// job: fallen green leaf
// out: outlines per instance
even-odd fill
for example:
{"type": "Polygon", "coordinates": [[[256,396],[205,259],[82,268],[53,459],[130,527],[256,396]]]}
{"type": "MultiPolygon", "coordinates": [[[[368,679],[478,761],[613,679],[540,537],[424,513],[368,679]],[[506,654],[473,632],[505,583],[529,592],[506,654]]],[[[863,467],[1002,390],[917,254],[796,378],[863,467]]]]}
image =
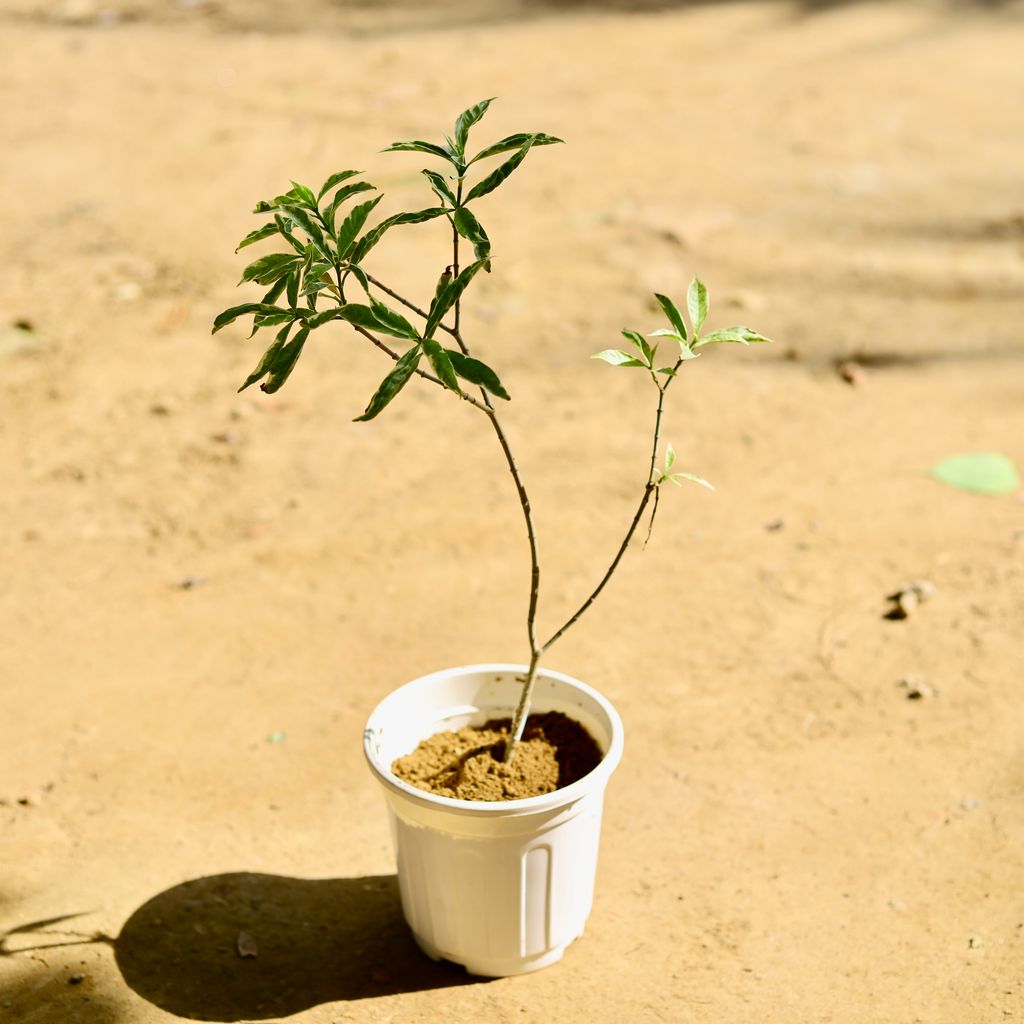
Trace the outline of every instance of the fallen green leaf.
{"type": "Polygon", "coordinates": [[[1001,495],[1015,492],[1020,487],[1020,477],[1012,460],[1003,454],[979,452],[958,454],[948,457],[932,468],[932,475],[937,479],[956,488],[974,493],[990,495],[1001,495]]]}

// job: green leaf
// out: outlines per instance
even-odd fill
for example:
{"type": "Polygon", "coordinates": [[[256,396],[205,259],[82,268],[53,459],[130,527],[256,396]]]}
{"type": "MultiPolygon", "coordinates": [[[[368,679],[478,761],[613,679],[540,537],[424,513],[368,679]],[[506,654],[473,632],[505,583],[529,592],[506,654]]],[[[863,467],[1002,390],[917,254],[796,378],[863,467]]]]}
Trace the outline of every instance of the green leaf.
{"type": "Polygon", "coordinates": [[[290,254],[273,253],[262,257],[245,268],[240,283],[251,281],[264,285],[270,284],[287,273],[299,260],[298,256],[290,254]]]}
{"type": "Polygon", "coordinates": [[[339,189],[332,201],[324,213],[324,220],[329,230],[333,233],[336,212],[340,206],[352,196],[376,188],[368,182],[359,181],[339,189]]]}
{"type": "Polygon", "coordinates": [[[429,181],[434,192],[443,201],[448,201],[454,208],[457,204],[457,200],[455,195],[444,176],[438,172],[428,169],[423,169],[421,172],[429,181]]]}
{"type": "MultiPolygon", "coordinates": [[[[311,325],[316,326],[333,319],[342,319],[365,330],[374,331],[404,339],[417,338],[416,332],[410,324],[397,314],[389,310],[387,319],[382,319],[372,307],[357,303],[348,303],[342,306],[317,314],[308,321],[311,325]]],[[[388,308],[378,303],[383,309],[388,308]]]]}
{"type": "Polygon", "coordinates": [[[701,337],[694,345],[694,350],[707,344],[722,343],[738,343],[744,345],[752,343],[770,343],[770,339],[746,327],[738,326],[713,331],[701,337]]]}
{"type": "Polygon", "coordinates": [[[370,250],[376,245],[387,230],[396,225],[418,223],[433,219],[448,213],[444,207],[435,207],[416,211],[394,215],[381,222],[361,238],[353,250],[349,258],[353,264],[361,262],[370,250]]]}
{"type": "Polygon", "coordinates": [[[267,380],[259,386],[264,393],[271,394],[279,390],[289,377],[297,362],[310,331],[308,327],[303,326],[293,338],[279,349],[271,362],[267,380]]]}
{"type": "Polygon", "coordinates": [[[714,331],[700,337],[698,341],[694,344],[694,348],[698,348],[708,344],[721,343],[727,343],[731,342],[746,345],[748,342],[742,333],[733,328],[727,328],[714,331]]]}
{"type": "Polygon", "coordinates": [[[677,472],[666,477],[670,482],[674,483],[678,486],[682,486],[680,480],[687,480],[698,484],[710,490],[714,491],[715,489],[713,485],[705,479],[694,474],[682,472],[677,472]]]}
{"type": "Polygon", "coordinates": [[[337,172],[328,177],[328,178],[321,188],[317,196],[318,201],[331,189],[338,184],[356,175],[361,172],[354,170],[344,170],[346,171],[337,172]]]}
{"type": "Polygon", "coordinates": [[[329,264],[319,263],[310,267],[306,274],[303,286],[299,294],[305,296],[314,294],[326,288],[332,288],[337,291],[336,285],[330,279],[324,280],[325,276],[329,275],[334,270],[329,264]]]}
{"type": "Polygon", "coordinates": [[[289,324],[278,333],[275,340],[266,351],[257,366],[238,390],[242,391],[265,376],[269,379],[260,387],[265,393],[272,393],[280,389],[292,371],[298,359],[309,332],[309,327],[302,327],[291,342],[287,340],[293,324],[289,324]]]}
{"type": "Polygon", "coordinates": [[[514,155],[504,162],[490,174],[475,185],[467,195],[465,201],[469,202],[490,193],[495,189],[521,164],[535,140],[535,136],[529,136],[527,141],[514,155]]]}
{"type": "Polygon", "coordinates": [[[372,200],[359,204],[353,208],[338,230],[337,243],[338,255],[340,259],[348,258],[354,247],[356,238],[364,225],[370,213],[381,200],[383,196],[378,196],[372,200]]]}
{"type": "Polygon", "coordinates": [[[291,220],[278,213],[275,216],[275,221],[281,234],[298,254],[305,256],[305,246],[291,233],[291,229],[295,226],[291,220]]]}
{"type": "Polygon", "coordinates": [[[299,294],[303,297],[308,297],[312,295],[316,295],[325,290],[333,291],[331,293],[337,293],[337,287],[329,281],[320,280],[307,277],[299,294]]]}
{"type": "Polygon", "coordinates": [[[476,274],[488,261],[484,259],[477,261],[463,269],[458,276],[445,282],[443,274],[430,308],[427,323],[424,330],[424,337],[431,338],[444,316],[459,300],[462,294],[476,274]]]}
{"type": "Polygon", "coordinates": [[[359,303],[349,303],[337,308],[334,312],[336,316],[356,326],[372,331],[383,330],[382,326],[370,307],[359,303]]]}
{"type": "Polygon", "coordinates": [[[671,443],[668,443],[666,447],[665,466],[667,471],[671,469],[676,459],[676,453],[671,443]]]}
{"type": "Polygon", "coordinates": [[[332,308],[307,315],[305,322],[311,329],[315,329],[330,321],[337,319],[348,319],[344,316],[342,310],[346,307],[332,307],[332,308]]]}
{"type": "Polygon", "coordinates": [[[446,388],[461,393],[459,388],[455,370],[449,354],[435,339],[427,338],[422,342],[422,346],[427,355],[429,360],[437,375],[446,388]]]}
{"type": "Polygon", "coordinates": [[[246,235],[236,248],[235,253],[247,246],[278,233],[279,229],[276,222],[271,222],[253,231],[246,235]]]}
{"type": "Polygon", "coordinates": [[[344,268],[343,284],[346,277],[350,274],[355,277],[365,292],[369,295],[370,289],[368,279],[364,271],[360,267],[350,264],[344,268]]]}
{"type": "Polygon", "coordinates": [[[418,335],[414,327],[401,315],[379,300],[373,299],[371,308],[374,316],[380,325],[381,330],[394,336],[417,341],[418,335]]]}
{"type": "MultiPolygon", "coordinates": [[[[262,304],[270,305],[274,304],[285,289],[287,283],[287,279],[283,277],[275,282],[261,300],[262,304]]],[[[288,304],[294,306],[294,302],[288,304]]]]}
{"type": "Polygon", "coordinates": [[[290,324],[277,334],[274,342],[267,348],[256,367],[239,388],[238,393],[244,390],[267,374],[272,363],[286,342],[293,325],[290,324]]]}
{"type": "Polygon", "coordinates": [[[965,453],[951,456],[939,462],[932,470],[932,475],[937,479],[958,489],[984,495],[1002,495],[1012,493],[1020,487],[1020,477],[1012,459],[1000,453],[965,453]]]}
{"type": "Polygon", "coordinates": [[[447,352],[454,369],[458,376],[471,383],[482,387],[499,398],[509,400],[510,396],[501,383],[495,372],[488,366],[482,362],[449,348],[447,352]]]}
{"type": "Polygon", "coordinates": [[[364,413],[353,421],[357,422],[371,420],[379,414],[393,399],[405,385],[416,369],[421,355],[420,345],[414,345],[396,363],[394,368],[385,378],[369,402],[364,413]]]}
{"type": "Polygon", "coordinates": [[[317,201],[311,189],[306,186],[292,180],[293,189],[291,191],[305,206],[311,209],[316,209],[317,201]]]}
{"type": "Polygon", "coordinates": [[[628,340],[641,352],[643,365],[651,368],[655,351],[638,332],[627,329],[622,329],[621,334],[628,340]]]}
{"type": "Polygon", "coordinates": [[[541,133],[517,133],[503,139],[497,143],[482,150],[471,160],[468,164],[505,152],[521,148],[528,140],[532,139],[532,146],[541,146],[562,143],[562,139],[541,133]]]}
{"type": "Polygon", "coordinates": [[[328,260],[332,259],[330,251],[327,247],[320,229],[306,210],[296,206],[281,205],[281,210],[290,218],[305,232],[313,246],[328,260]]]}
{"type": "Polygon", "coordinates": [[[681,313],[673,301],[667,297],[659,293],[655,293],[655,297],[675,331],[676,334],[684,343],[687,339],[687,333],[684,319],[681,313]]]}
{"type": "Polygon", "coordinates": [[[212,331],[213,334],[236,320],[240,316],[252,313],[267,315],[283,311],[277,307],[263,303],[247,303],[227,309],[219,314],[215,319],[212,331]]]}
{"type": "Polygon", "coordinates": [[[638,360],[619,350],[611,349],[607,349],[592,355],[591,358],[601,360],[615,366],[646,366],[646,364],[638,360]]]}
{"type": "Polygon", "coordinates": [[[453,156],[440,146],[419,140],[396,142],[385,148],[382,152],[412,151],[430,154],[454,163],[453,156]]]}
{"type": "Polygon", "coordinates": [[[299,291],[302,275],[301,267],[297,265],[289,272],[287,279],[287,301],[289,306],[293,308],[298,305],[299,291]]]}
{"type": "Polygon", "coordinates": [[[708,314],[708,296],[706,288],[696,275],[695,275],[688,289],[687,298],[687,304],[694,336],[698,335],[708,314]]]}
{"type": "Polygon", "coordinates": [[[451,267],[446,267],[439,277],[435,287],[435,292],[431,304],[431,309],[437,302],[441,301],[442,296],[445,291],[450,285],[452,278],[451,267]]]}
{"type": "Polygon", "coordinates": [[[254,335],[256,331],[265,327],[278,325],[284,323],[293,322],[294,316],[291,310],[280,310],[276,312],[268,314],[257,314],[254,319],[254,324],[252,333],[250,337],[254,335]]]}
{"type": "Polygon", "coordinates": [[[676,376],[676,372],[673,368],[669,367],[663,367],[656,370],[656,373],[665,375],[671,377],[676,376]]]}
{"type": "MultiPolygon", "coordinates": [[[[474,247],[474,255],[479,259],[485,259],[489,256],[491,248],[490,241],[485,231],[473,213],[466,207],[461,207],[453,214],[453,222],[459,234],[471,242],[474,247]]],[[[490,270],[489,265],[485,269],[490,270]]]]}
{"type": "Polygon", "coordinates": [[[455,125],[455,144],[461,157],[464,153],[466,144],[468,140],[469,129],[483,117],[494,98],[492,97],[476,104],[464,111],[457,119],[455,125]]]}

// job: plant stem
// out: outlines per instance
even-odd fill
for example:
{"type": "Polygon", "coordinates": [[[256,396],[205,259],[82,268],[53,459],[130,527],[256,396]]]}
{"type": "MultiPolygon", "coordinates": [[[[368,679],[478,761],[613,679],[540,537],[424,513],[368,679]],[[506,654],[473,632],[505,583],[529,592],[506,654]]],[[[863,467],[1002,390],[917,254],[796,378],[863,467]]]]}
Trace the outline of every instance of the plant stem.
{"type": "MultiPolygon", "coordinates": [[[[595,588],[570,618],[542,645],[537,643],[536,622],[540,584],[540,567],[531,504],[519,469],[493,404],[485,390],[480,388],[482,401],[460,391],[462,398],[487,415],[498,440],[514,483],[526,525],[531,562],[531,581],[527,620],[530,660],[504,752],[504,763],[510,762],[522,738],[529,712],[540,659],[582,616],[596,600],[615,572],[639,527],[652,496],[657,497],[659,484],[655,478],[665,394],[683,360],[679,359],[672,368],[672,373],[662,385],[654,378],[659,393],[647,480],[638,506],[625,535],[610,564],[595,588]]],[[[460,331],[461,298],[455,302],[453,327],[439,326],[455,339],[461,351],[468,356],[470,351],[460,331]]],[[[379,280],[366,273],[367,281],[425,319],[429,315],[379,280]]],[[[357,326],[356,330],[397,361],[400,356],[367,330],[357,326]]],[[[460,237],[453,221],[453,251],[452,274],[458,275],[460,237]]],[[[442,387],[443,383],[430,373],[417,369],[419,375],[442,387]]],[[[461,203],[462,183],[459,179],[457,199],[461,203]]]]}
{"type": "MultiPolygon", "coordinates": [[[[453,215],[452,220],[453,246],[452,280],[458,279],[459,271],[459,235],[453,215]]],[[[455,301],[454,312],[454,334],[459,337],[460,325],[461,296],[455,301]]],[[[456,208],[460,207],[462,203],[463,187],[463,174],[459,173],[457,185],[456,208]]],[[[460,338],[460,345],[465,355],[466,349],[460,338]]]]}
{"type": "MultiPolygon", "coordinates": [[[[392,360],[397,361],[401,356],[366,329],[358,325],[352,324],[353,329],[365,337],[377,347],[386,353],[392,360]]],[[[487,413],[491,411],[488,407],[471,395],[461,392],[457,392],[459,397],[481,411],[487,413]]],[[[415,373],[427,380],[447,390],[443,382],[432,374],[417,368],[415,373]]]]}
{"type": "MultiPolygon", "coordinates": [[[[595,589],[578,609],[539,649],[543,655],[589,608],[604,588],[616,569],[639,525],[648,503],[659,486],[654,479],[660,435],[665,393],[674,376],[669,376],[664,385],[658,385],[659,397],[656,413],[648,477],[640,502],[625,536],[610,565],[595,589]]],[[[672,369],[675,373],[683,360],[679,360],[672,369]]]]}
{"type": "MultiPolygon", "coordinates": [[[[521,738],[531,700],[537,668],[542,652],[537,643],[536,634],[536,616],[539,597],[540,569],[535,530],[528,494],[513,453],[489,395],[481,387],[480,392],[490,421],[504,455],[518,495],[526,526],[531,562],[531,581],[527,617],[527,630],[530,653],[530,664],[513,720],[514,726],[506,746],[503,759],[506,764],[510,761],[521,738]]],[[[464,355],[469,355],[469,349],[461,334],[461,298],[455,302],[453,328],[448,332],[453,336],[464,355]]],[[[452,276],[458,277],[460,236],[452,219],[453,249],[452,276]]],[[[457,187],[456,204],[461,206],[463,191],[463,179],[460,174],[457,187]]]]}

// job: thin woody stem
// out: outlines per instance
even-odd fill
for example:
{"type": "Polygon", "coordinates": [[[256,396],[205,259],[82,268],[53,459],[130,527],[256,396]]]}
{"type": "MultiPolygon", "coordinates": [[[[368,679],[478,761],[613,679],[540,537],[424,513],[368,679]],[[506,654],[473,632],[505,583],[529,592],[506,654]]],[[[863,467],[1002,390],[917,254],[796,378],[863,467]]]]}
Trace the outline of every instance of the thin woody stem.
{"type": "MultiPolygon", "coordinates": [[[[389,356],[392,360],[397,361],[401,356],[366,329],[358,325],[352,324],[353,328],[389,356]]],[[[464,392],[456,392],[462,399],[481,411],[487,413],[491,412],[486,405],[464,392]]],[[[427,380],[447,390],[442,381],[433,375],[417,368],[415,373],[427,380]]]]}
{"type": "Polygon", "coordinates": [[[579,608],[539,649],[543,655],[592,605],[612,576],[626,551],[642,519],[645,510],[652,496],[657,491],[658,483],[654,480],[660,436],[665,393],[682,361],[678,360],[673,368],[673,372],[664,385],[658,385],[659,394],[649,468],[648,478],[638,507],[626,534],[609,567],[594,590],[579,608]]]}
{"type": "MultiPolygon", "coordinates": [[[[428,319],[429,314],[373,276],[363,271],[367,281],[387,294],[425,320],[428,319]]],[[[459,340],[461,346],[461,339],[457,330],[442,323],[438,325],[440,329],[459,340]]]]}
{"type": "MultiPolygon", "coordinates": [[[[459,235],[453,216],[451,221],[453,240],[452,280],[458,279],[459,270],[459,235]]],[[[455,336],[459,338],[461,301],[461,296],[456,299],[454,310],[454,328],[455,336]]],[[[457,184],[456,207],[461,206],[463,191],[463,174],[460,173],[457,184]]],[[[467,354],[466,345],[459,339],[460,348],[467,354]]]]}
{"type": "MultiPolygon", "coordinates": [[[[530,663],[513,719],[513,725],[509,739],[506,744],[503,761],[507,764],[514,755],[516,747],[521,738],[532,695],[537,668],[542,652],[538,647],[536,636],[536,616],[539,597],[540,569],[535,530],[529,498],[515,458],[489,395],[481,387],[480,392],[490,421],[504,455],[518,495],[526,526],[531,562],[531,582],[527,618],[527,629],[530,652],[530,663]]],[[[469,356],[469,349],[461,334],[461,299],[455,302],[453,327],[449,332],[455,339],[462,353],[469,356]]],[[[457,278],[459,271],[460,234],[452,221],[453,249],[452,275],[457,278]]],[[[457,189],[456,202],[462,204],[463,182],[460,176],[457,189]]]]}
{"type": "MultiPolygon", "coordinates": [[[[537,643],[536,617],[539,598],[540,572],[535,530],[530,502],[517,464],[489,395],[481,388],[481,400],[459,391],[462,398],[487,415],[498,440],[514,483],[526,523],[531,560],[531,582],[527,621],[530,661],[514,716],[503,758],[506,763],[511,760],[522,737],[531,703],[540,659],[553,644],[582,617],[601,593],[617,569],[639,526],[652,497],[657,499],[659,484],[655,479],[665,393],[681,363],[681,358],[674,366],[664,385],[658,383],[659,398],[656,412],[647,483],[629,527],[608,568],[595,588],[573,615],[542,646],[537,643]]],[[[441,324],[440,328],[454,338],[463,354],[469,356],[469,349],[462,336],[460,327],[461,300],[457,300],[454,307],[454,322],[452,327],[441,324]]],[[[366,273],[366,280],[426,320],[428,314],[379,280],[366,273]]],[[[397,361],[399,355],[364,328],[353,325],[357,331],[397,361]]],[[[453,223],[453,277],[458,275],[460,237],[453,223]]],[[[428,372],[417,369],[417,374],[437,385],[446,387],[439,379],[428,372]]],[[[457,198],[461,201],[462,184],[460,180],[457,198]]]]}

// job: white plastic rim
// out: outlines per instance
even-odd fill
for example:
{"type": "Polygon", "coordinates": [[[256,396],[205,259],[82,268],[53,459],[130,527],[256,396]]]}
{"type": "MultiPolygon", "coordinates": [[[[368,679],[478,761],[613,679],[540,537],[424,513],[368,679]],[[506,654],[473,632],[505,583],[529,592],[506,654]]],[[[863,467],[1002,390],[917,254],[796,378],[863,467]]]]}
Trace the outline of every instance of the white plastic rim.
{"type": "Polygon", "coordinates": [[[571,677],[545,668],[538,671],[532,706],[533,712],[561,711],[585,726],[605,754],[599,765],[583,779],[552,793],[514,801],[461,801],[424,792],[398,779],[389,769],[392,762],[438,731],[480,724],[493,717],[510,717],[519,696],[526,667],[513,664],[486,664],[443,670],[408,683],[386,697],[371,714],[364,733],[364,749],[371,769],[385,790],[396,854],[403,911],[418,943],[430,956],[452,960],[481,976],[505,976],[539,969],[560,959],[566,947],[582,933],[592,902],[604,789],[623,752],[623,727],[617,712],[599,692],[571,677]]]}

